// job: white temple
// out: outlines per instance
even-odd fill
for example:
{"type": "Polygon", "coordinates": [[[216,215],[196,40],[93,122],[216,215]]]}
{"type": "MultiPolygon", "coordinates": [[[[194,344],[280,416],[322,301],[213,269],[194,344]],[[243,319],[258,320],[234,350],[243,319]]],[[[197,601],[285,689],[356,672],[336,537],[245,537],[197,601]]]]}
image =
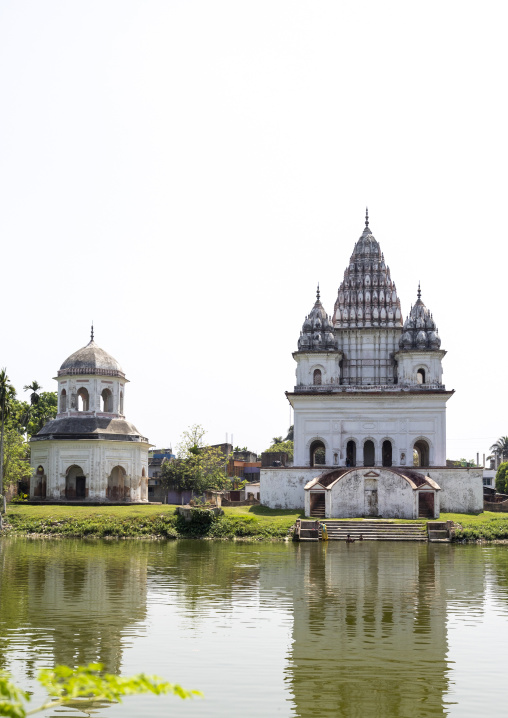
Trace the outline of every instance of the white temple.
{"type": "Polygon", "coordinates": [[[148,440],[140,435],[136,428],[125,419],[124,412],[125,387],[128,381],[118,362],[94,342],[92,329],[91,342],[64,361],[58,372],[58,413],[55,419],[47,423],[31,440],[31,464],[35,472],[30,484],[30,498],[55,501],[112,502],[148,502],[148,440]]]}
{"type": "MultiPolygon", "coordinates": [[[[315,304],[303,324],[294,358],[297,364],[295,390],[285,393],[294,411],[294,463],[293,469],[263,470],[261,480],[261,502],[274,507],[310,508],[310,495],[306,499],[304,490],[323,493],[319,500],[328,502],[326,516],[390,515],[411,518],[423,514],[436,517],[443,503],[444,483],[449,484],[450,470],[446,468],[446,403],[453,393],[445,388],[442,377],[442,361],[445,355],[433,316],[423,303],[419,286],[417,300],[403,324],[400,301],[383,254],[370,229],[367,212],[364,230],[355,246],[338,291],[333,318],[328,315],[321,301],[319,287],[315,304]],[[291,471],[293,491],[283,495],[291,471]],[[358,471],[359,467],[377,467],[383,471],[358,471]],[[351,488],[338,499],[352,480],[355,487],[353,496],[351,488]],[[294,468],[306,469],[296,478],[294,468]]],[[[482,507],[482,483],[480,477],[474,484],[474,496],[462,497],[460,503],[482,507]]]]}

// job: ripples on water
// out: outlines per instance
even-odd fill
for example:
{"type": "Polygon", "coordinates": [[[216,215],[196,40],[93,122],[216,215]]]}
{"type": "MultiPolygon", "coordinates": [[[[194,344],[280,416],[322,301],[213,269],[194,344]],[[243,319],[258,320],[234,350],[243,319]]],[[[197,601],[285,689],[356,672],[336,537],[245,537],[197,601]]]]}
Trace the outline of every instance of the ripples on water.
{"type": "MultiPolygon", "coordinates": [[[[127,674],[145,671],[205,692],[205,700],[181,701],[175,698],[134,697],[120,706],[91,705],[86,714],[96,716],[155,716],[178,715],[191,717],[328,716],[375,718],[502,715],[506,713],[502,688],[507,665],[508,625],[508,551],[507,547],[445,546],[396,543],[262,544],[185,541],[162,543],[133,542],[36,541],[13,539],[0,542],[0,665],[14,672],[19,681],[36,692],[37,700],[45,698],[34,679],[38,669],[60,663],[75,665],[99,660],[111,671],[127,674]]],[[[60,718],[85,714],[69,707],[51,713],[60,718]]]]}

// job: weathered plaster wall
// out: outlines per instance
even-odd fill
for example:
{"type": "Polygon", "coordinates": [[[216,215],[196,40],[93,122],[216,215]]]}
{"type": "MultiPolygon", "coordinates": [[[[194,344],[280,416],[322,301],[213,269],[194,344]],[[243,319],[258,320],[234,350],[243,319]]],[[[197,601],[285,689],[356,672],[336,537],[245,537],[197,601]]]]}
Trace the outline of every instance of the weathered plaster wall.
{"type": "Polygon", "coordinates": [[[331,511],[330,518],[349,518],[373,515],[378,515],[387,518],[416,518],[417,502],[416,493],[404,478],[390,472],[378,469],[374,472],[366,469],[362,470],[352,470],[331,487],[330,491],[331,495],[331,511]],[[371,494],[377,490],[377,512],[371,512],[372,501],[371,494]],[[378,478],[365,478],[364,473],[378,473],[378,478]]]}
{"type": "Polygon", "coordinates": [[[260,478],[260,503],[270,508],[279,509],[303,509],[305,504],[304,488],[307,483],[321,473],[321,469],[309,468],[262,468],[260,478]]]}
{"type": "MultiPolygon", "coordinates": [[[[115,466],[121,466],[125,472],[125,501],[146,501],[148,497],[147,481],[148,475],[148,443],[136,442],[80,440],[74,441],[49,440],[39,441],[31,447],[31,464],[35,471],[38,466],[42,466],[46,477],[46,499],[65,500],[66,474],[69,467],[76,465],[80,467],[86,479],[86,500],[107,500],[108,478],[115,466]]],[[[32,478],[30,496],[35,496],[36,481],[32,478]]]]}
{"type": "Polygon", "coordinates": [[[483,511],[483,491],[482,468],[435,468],[430,467],[427,473],[441,488],[440,497],[440,512],[463,513],[477,513],[483,511]]]}

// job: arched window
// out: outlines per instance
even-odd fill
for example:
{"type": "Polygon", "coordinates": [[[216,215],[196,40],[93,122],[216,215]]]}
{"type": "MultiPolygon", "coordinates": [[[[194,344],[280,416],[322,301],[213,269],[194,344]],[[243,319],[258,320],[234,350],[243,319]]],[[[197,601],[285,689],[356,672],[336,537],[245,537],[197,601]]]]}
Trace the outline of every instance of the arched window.
{"type": "Polygon", "coordinates": [[[373,441],[367,440],[364,444],[364,466],[375,466],[375,450],[373,441]]]}
{"type": "Polygon", "coordinates": [[[108,483],[106,493],[107,498],[113,501],[120,501],[128,499],[130,496],[130,491],[129,486],[126,486],[126,471],[119,465],[113,468],[109,477],[108,478],[108,483]]]}
{"type": "Polygon", "coordinates": [[[320,369],[315,369],[313,373],[313,384],[316,385],[321,385],[322,383],[322,374],[320,369]]]}
{"type": "Polygon", "coordinates": [[[418,385],[419,384],[425,384],[425,371],[423,368],[419,368],[416,375],[418,385]]]}
{"type": "Polygon", "coordinates": [[[317,440],[311,443],[310,450],[310,464],[312,467],[317,466],[322,466],[326,465],[326,456],[324,442],[317,440]]]}
{"type": "Polygon", "coordinates": [[[67,408],[67,394],[66,389],[62,389],[60,396],[60,412],[66,412],[67,408]]]}
{"type": "Polygon", "coordinates": [[[354,440],[348,440],[346,447],[346,467],[356,467],[356,444],[354,440]]]}
{"type": "Polygon", "coordinates": [[[382,466],[387,467],[392,467],[392,444],[390,440],[385,440],[382,445],[382,466]]]}
{"type": "Polygon", "coordinates": [[[78,403],[78,411],[89,411],[89,395],[87,389],[82,387],[77,391],[78,403]]]}
{"type": "Polygon", "coordinates": [[[429,466],[429,445],[425,440],[421,439],[415,442],[413,450],[413,462],[414,466],[427,467],[429,466]]]}
{"type": "Polygon", "coordinates": [[[111,390],[105,387],[101,394],[101,410],[106,413],[113,413],[113,396],[111,390]]]}
{"type": "Polygon", "coordinates": [[[124,412],[123,403],[123,391],[121,391],[120,394],[120,414],[124,415],[123,414],[124,412]]]}

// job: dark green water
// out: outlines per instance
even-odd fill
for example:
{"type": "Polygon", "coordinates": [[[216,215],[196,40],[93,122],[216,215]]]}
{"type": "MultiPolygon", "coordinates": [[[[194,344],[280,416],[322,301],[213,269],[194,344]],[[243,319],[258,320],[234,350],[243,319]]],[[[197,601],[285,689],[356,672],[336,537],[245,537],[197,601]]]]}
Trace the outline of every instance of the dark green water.
{"type": "MultiPolygon", "coordinates": [[[[109,670],[126,674],[145,671],[205,692],[205,700],[184,701],[174,698],[135,697],[120,705],[95,706],[87,715],[106,716],[270,717],[275,716],[374,718],[507,715],[508,711],[504,688],[508,666],[508,547],[418,545],[401,543],[260,544],[179,541],[171,543],[54,541],[12,539],[0,541],[0,666],[12,671],[20,683],[36,691],[36,700],[44,697],[33,677],[38,669],[60,663],[72,665],[101,660],[109,670]]],[[[60,718],[84,714],[67,707],[53,713],[60,718]]]]}

